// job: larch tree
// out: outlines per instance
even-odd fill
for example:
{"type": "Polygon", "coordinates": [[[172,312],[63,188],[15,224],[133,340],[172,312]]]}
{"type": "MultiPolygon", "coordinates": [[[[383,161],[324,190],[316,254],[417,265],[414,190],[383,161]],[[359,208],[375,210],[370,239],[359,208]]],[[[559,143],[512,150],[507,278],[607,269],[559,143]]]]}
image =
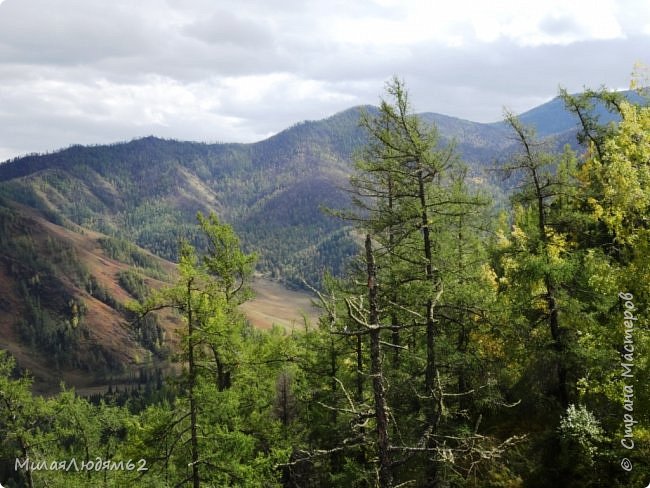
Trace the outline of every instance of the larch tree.
{"type": "MultiPolygon", "coordinates": [[[[477,250],[476,237],[480,232],[477,217],[486,203],[470,193],[466,185],[466,172],[459,170],[453,144],[441,144],[435,127],[426,125],[412,110],[404,84],[397,78],[387,84],[388,100],[383,100],[377,114],[364,113],[360,123],[369,135],[369,143],[357,158],[357,171],[350,180],[355,210],[339,213],[354,223],[359,233],[365,236],[364,246],[351,281],[341,287],[334,301],[340,305],[330,327],[332,335],[354,338],[357,345],[353,361],[341,360],[337,378],[344,378],[345,364],[355,365],[356,395],[347,395],[347,400],[327,407],[353,418],[353,435],[345,440],[356,444],[360,438],[369,446],[379,486],[410,482],[430,487],[475,475],[481,460],[494,459],[504,453],[505,445],[479,433],[481,411],[478,390],[487,391],[482,384],[488,377],[469,365],[474,362],[476,333],[481,321],[481,308],[468,297],[462,298],[461,288],[471,281],[484,281],[491,291],[489,273],[478,261],[488,258],[479,252],[473,263],[470,255],[477,250]],[[445,301],[445,278],[454,293],[445,301]],[[472,423],[466,420],[471,414],[477,416],[472,423]]],[[[346,393],[345,381],[339,385],[346,393]]]]}
{"type": "Polygon", "coordinates": [[[179,312],[185,325],[182,335],[182,351],[180,357],[186,369],[179,385],[179,396],[172,410],[159,416],[164,421],[150,431],[143,442],[155,450],[162,448],[164,452],[151,457],[160,459],[166,471],[170,471],[178,487],[188,482],[196,488],[207,483],[234,486],[272,486],[275,479],[272,460],[284,456],[280,451],[263,453],[256,446],[255,436],[274,435],[275,427],[272,401],[277,381],[266,377],[262,362],[255,368],[253,345],[255,335],[237,307],[252,295],[248,286],[256,257],[242,253],[237,237],[230,226],[220,223],[214,213],[207,217],[198,214],[198,219],[207,250],[206,255],[198,256],[194,248],[185,242],[180,249],[179,276],[176,286],[151,294],[140,309],[141,315],[154,310],[170,308],[179,312]],[[258,408],[268,412],[269,423],[260,421],[258,408]],[[251,367],[257,369],[256,375],[251,375],[251,367]],[[247,408],[240,407],[243,402],[249,403],[247,408]],[[248,426],[250,422],[257,422],[256,426],[248,426]],[[260,433],[256,429],[271,429],[260,433]]]}

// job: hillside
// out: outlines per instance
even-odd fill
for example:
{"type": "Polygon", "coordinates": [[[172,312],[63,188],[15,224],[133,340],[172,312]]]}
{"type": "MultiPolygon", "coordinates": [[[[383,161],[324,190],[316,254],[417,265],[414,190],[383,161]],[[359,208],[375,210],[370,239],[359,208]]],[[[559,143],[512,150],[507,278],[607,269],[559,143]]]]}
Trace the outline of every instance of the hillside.
{"type": "MultiPolygon", "coordinates": [[[[182,237],[194,239],[194,218],[197,211],[213,211],[235,226],[248,249],[260,251],[260,271],[297,285],[303,276],[313,282],[319,282],[322,266],[334,266],[334,273],[340,272],[340,265],[355,248],[338,221],[322,213],[321,206],[336,208],[347,205],[348,199],[345,189],[354,151],[364,144],[365,136],[358,126],[359,108],[353,108],[323,120],[300,123],[266,140],[252,144],[206,144],[163,140],[152,137],[119,144],[92,147],[74,146],[52,154],[27,156],[0,165],[0,195],[38,210],[54,223],[71,223],[116,237],[125,238],[163,258],[174,260],[178,241],[182,237]]],[[[493,160],[511,144],[503,128],[432,114],[423,114],[423,119],[438,124],[443,144],[455,139],[460,156],[476,171],[493,160]]]]}
{"type": "MultiPolygon", "coordinates": [[[[68,228],[52,223],[28,207],[0,200],[0,245],[3,250],[0,263],[0,347],[10,351],[16,358],[20,367],[29,370],[34,377],[36,391],[51,392],[61,381],[87,392],[95,385],[105,385],[107,378],[117,382],[129,382],[137,378],[139,370],[153,371],[167,368],[167,359],[178,343],[176,331],[181,321],[171,312],[158,312],[140,322],[128,309],[128,302],[144,297],[148,290],[168,285],[175,273],[175,265],[129,243],[92,231],[72,226],[68,228]]],[[[274,322],[289,327],[302,324],[303,314],[313,321],[317,317],[307,294],[287,290],[278,284],[259,278],[254,284],[257,297],[244,305],[243,310],[256,327],[269,328],[274,322]]]]}
{"type": "Polygon", "coordinates": [[[173,330],[179,322],[169,314],[156,314],[138,323],[125,305],[150,288],[158,288],[164,284],[167,275],[173,272],[173,265],[131,245],[113,246],[114,252],[110,252],[110,243],[117,243],[95,232],[81,229],[68,229],[48,221],[30,208],[0,201],[0,245],[3,251],[0,257],[0,283],[2,299],[0,303],[0,327],[3,349],[8,349],[17,359],[20,366],[29,370],[35,376],[37,388],[47,390],[62,381],[79,386],[90,384],[108,377],[127,378],[136,374],[140,367],[161,368],[177,340],[173,330]],[[118,249],[128,250],[128,254],[121,254],[118,249]]]}
{"type": "Polygon", "coordinates": [[[351,151],[362,143],[356,124],[356,111],[352,110],[319,123],[302,123],[270,139],[251,145],[224,144],[210,145],[148,138],[111,146],[73,147],[54,154],[26,157],[0,166],[0,194],[42,211],[53,222],[62,223],[66,220],[81,226],[115,236],[127,237],[137,244],[164,258],[174,259],[179,237],[193,239],[196,211],[214,211],[224,219],[234,224],[248,246],[262,251],[261,269],[268,272],[278,268],[284,277],[288,268],[301,266],[302,262],[288,263],[289,257],[303,254],[319,243],[326,247],[328,234],[341,225],[320,213],[320,205],[338,206],[346,199],[341,187],[345,185],[351,151]]]}
{"type": "MultiPolygon", "coordinates": [[[[143,297],[148,287],[161,287],[173,272],[178,242],[183,237],[197,244],[195,213],[213,211],[236,228],[247,250],[259,253],[258,271],[264,276],[300,287],[302,277],[317,285],[324,271],[339,274],[356,248],[343,223],[323,213],[321,207],[336,208],[347,206],[349,198],[345,190],[355,151],[365,143],[365,136],[358,126],[359,110],[375,111],[374,107],[356,107],[323,120],[300,123],[268,139],[254,144],[207,144],[148,138],[104,146],[74,146],[52,154],[26,156],[0,165],[0,298],[2,345],[17,357],[20,365],[34,372],[41,386],[57,384],[61,378],[78,386],[134,372],[134,366],[146,364],[149,369],[163,366],[169,350],[173,348],[175,320],[171,315],[159,315],[136,327],[125,303],[143,297]]],[[[443,145],[454,141],[460,156],[482,183],[501,193],[495,177],[483,171],[509,152],[512,142],[504,124],[482,124],[426,112],[421,118],[437,126],[443,145]]],[[[268,281],[260,281],[260,300],[245,307],[252,322],[259,326],[296,323],[308,301],[303,294],[292,295],[268,281]]],[[[523,114],[522,120],[564,143],[573,140],[575,131],[558,99],[523,114]]]]}

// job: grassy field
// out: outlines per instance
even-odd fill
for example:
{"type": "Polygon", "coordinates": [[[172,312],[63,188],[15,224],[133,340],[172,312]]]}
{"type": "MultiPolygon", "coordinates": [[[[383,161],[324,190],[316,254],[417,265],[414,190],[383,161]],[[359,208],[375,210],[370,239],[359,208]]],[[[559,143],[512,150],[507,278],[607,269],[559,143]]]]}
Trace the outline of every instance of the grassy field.
{"type": "Polygon", "coordinates": [[[309,293],[289,290],[277,282],[262,278],[257,278],[252,286],[256,295],[254,299],[242,305],[241,307],[249,321],[256,327],[265,329],[270,327],[274,324],[280,325],[290,329],[294,327],[304,327],[304,318],[315,324],[319,315],[319,309],[312,304],[312,297],[309,293]]]}

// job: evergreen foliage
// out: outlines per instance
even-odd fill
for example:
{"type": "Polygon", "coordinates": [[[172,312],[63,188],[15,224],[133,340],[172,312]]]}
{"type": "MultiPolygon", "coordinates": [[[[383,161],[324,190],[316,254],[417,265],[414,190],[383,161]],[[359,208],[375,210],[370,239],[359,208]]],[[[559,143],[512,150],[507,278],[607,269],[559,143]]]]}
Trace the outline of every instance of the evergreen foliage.
{"type": "Polygon", "coordinates": [[[75,251],[56,239],[37,239],[31,221],[14,214],[15,204],[0,200],[0,271],[16,280],[24,306],[18,324],[23,342],[57,361],[91,369],[102,364],[76,364],[75,350],[87,339],[84,302],[63,292],[62,275],[93,297],[130,315],[137,339],[153,353],[175,360],[177,375],[142,369],[134,385],[111,385],[107,393],[84,398],[65,388],[49,399],[31,394],[31,381],[8,354],[0,351],[0,481],[4,486],[263,487],[612,487],[643,486],[650,477],[650,391],[648,387],[650,334],[644,321],[650,300],[650,187],[650,110],[604,90],[561,96],[581,123],[580,140],[587,146],[581,153],[540,140],[514,115],[506,113],[506,122],[518,143],[501,166],[517,185],[497,216],[485,191],[480,192],[453,145],[441,139],[435,127],[413,113],[404,83],[394,78],[379,109],[364,112],[358,133],[308,122],[258,145],[179,146],[171,141],[142,140],[115,147],[144,178],[152,169],[144,153],[185,161],[184,166],[163,165],[161,188],[143,190],[93,148],[69,148],[52,173],[36,157],[10,171],[37,171],[38,188],[15,181],[3,186],[3,195],[48,207],[53,204],[70,221],[114,231],[98,242],[108,257],[134,266],[116,277],[119,286],[136,301],[127,309],[76,259],[75,251]],[[254,330],[236,308],[251,297],[250,280],[256,265],[255,242],[282,248],[260,257],[279,276],[309,260],[320,287],[312,289],[323,310],[319,322],[297,330],[254,330]],[[186,177],[187,167],[207,180],[217,174],[206,158],[215,151],[225,158],[219,176],[241,205],[262,187],[268,196],[238,215],[250,226],[245,247],[233,229],[214,213],[198,214],[198,225],[182,227],[179,207],[170,206],[163,186],[186,177]],[[345,207],[327,178],[313,180],[291,196],[274,172],[287,156],[282,138],[291,140],[306,168],[320,157],[348,157],[362,137],[348,196],[354,207],[345,207]],[[162,272],[154,259],[129,242],[121,232],[143,226],[135,240],[174,235],[157,249],[178,256],[178,275],[171,285],[151,291],[146,284],[162,272]],[[181,324],[179,350],[169,351],[155,312],[174,313],[181,324]],[[319,202],[346,222],[322,221],[314,241],[299,240],[313,220],[319,202]],[[90,196],[61,175],[68,170],[102,182],[90,196]],[[319,264],[354,254],[340,277],[321,272],[319,264]],[[325,154],[304,141],[316,135],[323,140],[347,142],[325,154]],[[611,108],[613,115],[604,127],[593,113],[595,107],[611,108]],[[285,239],[298,241],[280,245],[273,224],[286,220],[285,239]],[[72,460],[88,469],[65,471],[58,462],[72,460]],[[104,206],[114,213],[101,224],[94,220],[104,206]],[[252,174],[249,179],[227,177],[240,171],[252,174]],[[64,205],[62,196],[75,193],[78,199],[64,205]],[[621,468],[623,457],[631,462],[632,471],[621,468]],[[291,202],[312,210],[303,215],[291,202]],[[128,217],[130,207],[143,210],[128,217]]]}

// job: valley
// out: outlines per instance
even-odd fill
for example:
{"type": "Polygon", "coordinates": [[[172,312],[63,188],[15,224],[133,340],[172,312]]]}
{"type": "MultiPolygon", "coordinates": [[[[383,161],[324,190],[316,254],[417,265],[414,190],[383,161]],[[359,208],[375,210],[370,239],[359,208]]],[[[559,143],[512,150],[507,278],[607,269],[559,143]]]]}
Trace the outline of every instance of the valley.
{"type": "MultiPolygon", "coordinates": [[[[255,144],[206,144],[149,138],[105,146],[74,146],[52,154],[25,156],[0,165],[0,428],[5,430],[0,476],[17,486],[74,485],[138,486],[276,486],[432,486],[437,479],[446,486],[562,486],[563,480],[614,480],[614,487],[626,476],[609,468],[621,435],[634,435],[639,460],[647,457],[647,428],[619,424],[620,307],[648,309],[647,177],[649,114],[647,107],[627,104],[614,93],[595,94],[616,103],[621,123],[602,125],[593,113],[582,133],[571,127],[557,100],[500,124],[479,124],[436,114],[411,115],[402,84],[395,78],[389,91],[396,104],[351,109],[321,121],[301,123],[255,144]],[[76,474],[18,470],[11,460],[48,455],[93,460],[140,459],[152,469],[136,479],[126,472],[76,474]],[[323,312],[312,304],[311,286],[324,292],[323,312]],[[587,151],[576,143],[576,135],[591,142],[587,151]],[[631,189],[639,200],[619,199],[631,189]]],[[[635,422],[647,413],[647,391],[635,384],[635,422]]],[[[649,346],[641,326],[635,330],[635,353],[649,346]]],[[[593,96],[566,99],[582,110],[593,96]]],[[[640,377],[648,371],[641,360],[634,365],[640,377]]]]}
{"type": "MultiPolygon", "coordinates": [[[[125,288],[125,282],[157,290],[173,280],[178,244],[182,238],[202,248],[195,221],[196,212],[214,212],[224,221],[232,224],[242,239],[244,250],[258,252],[256,298],[242,307],[253,325],[268,329],[274,322],[289,328],[302,325],[302,312],[315,324],[317,311],[311,308],[309,295],[300,290],[303,279],[319,287],[324,271],[340,276],[358,246],[348,224],[327,214],[322,210],[346,208],[350,201],[346,182],[358,150],[368,139],[358,125],[360,112],[376,113],[375,107],[355,107],[320,121],[301,122],[268,139],[254,144],[207,144],[148,138],[102,146],[74,146],[51,154],[27,156],[0,164],[0,207],[4,232],[0,244],[2,301],[0,323],[4,346],[16,356],[19,365],[33,372],[37,389],[56,390],[61,379],[74,387],[129,373],[141,367],[161,367],[176,344],[174,329],[180,321],[168,312],[161,312],[143,329],[133,327],[127,304],[145,291],[125,288]],[[79,368],[93,371],[93,375],[78,374],[79,368]],[[82,324],[81,331],[72,325],[75,321],[82,324]],[[62,348],[53,343],[64,340],[62,348]]],[[[437,125],[441,144],[454,144],[476,183],[499,201],[509,191],[491,168],[511,151],[513,143],[503,123],[481,124],[437,114],[420,114],[425,122],[437,125]]],[[[574,141],[573,119],[556,100],[523,114],[522,118],[559,144],[574,141]]]]}

